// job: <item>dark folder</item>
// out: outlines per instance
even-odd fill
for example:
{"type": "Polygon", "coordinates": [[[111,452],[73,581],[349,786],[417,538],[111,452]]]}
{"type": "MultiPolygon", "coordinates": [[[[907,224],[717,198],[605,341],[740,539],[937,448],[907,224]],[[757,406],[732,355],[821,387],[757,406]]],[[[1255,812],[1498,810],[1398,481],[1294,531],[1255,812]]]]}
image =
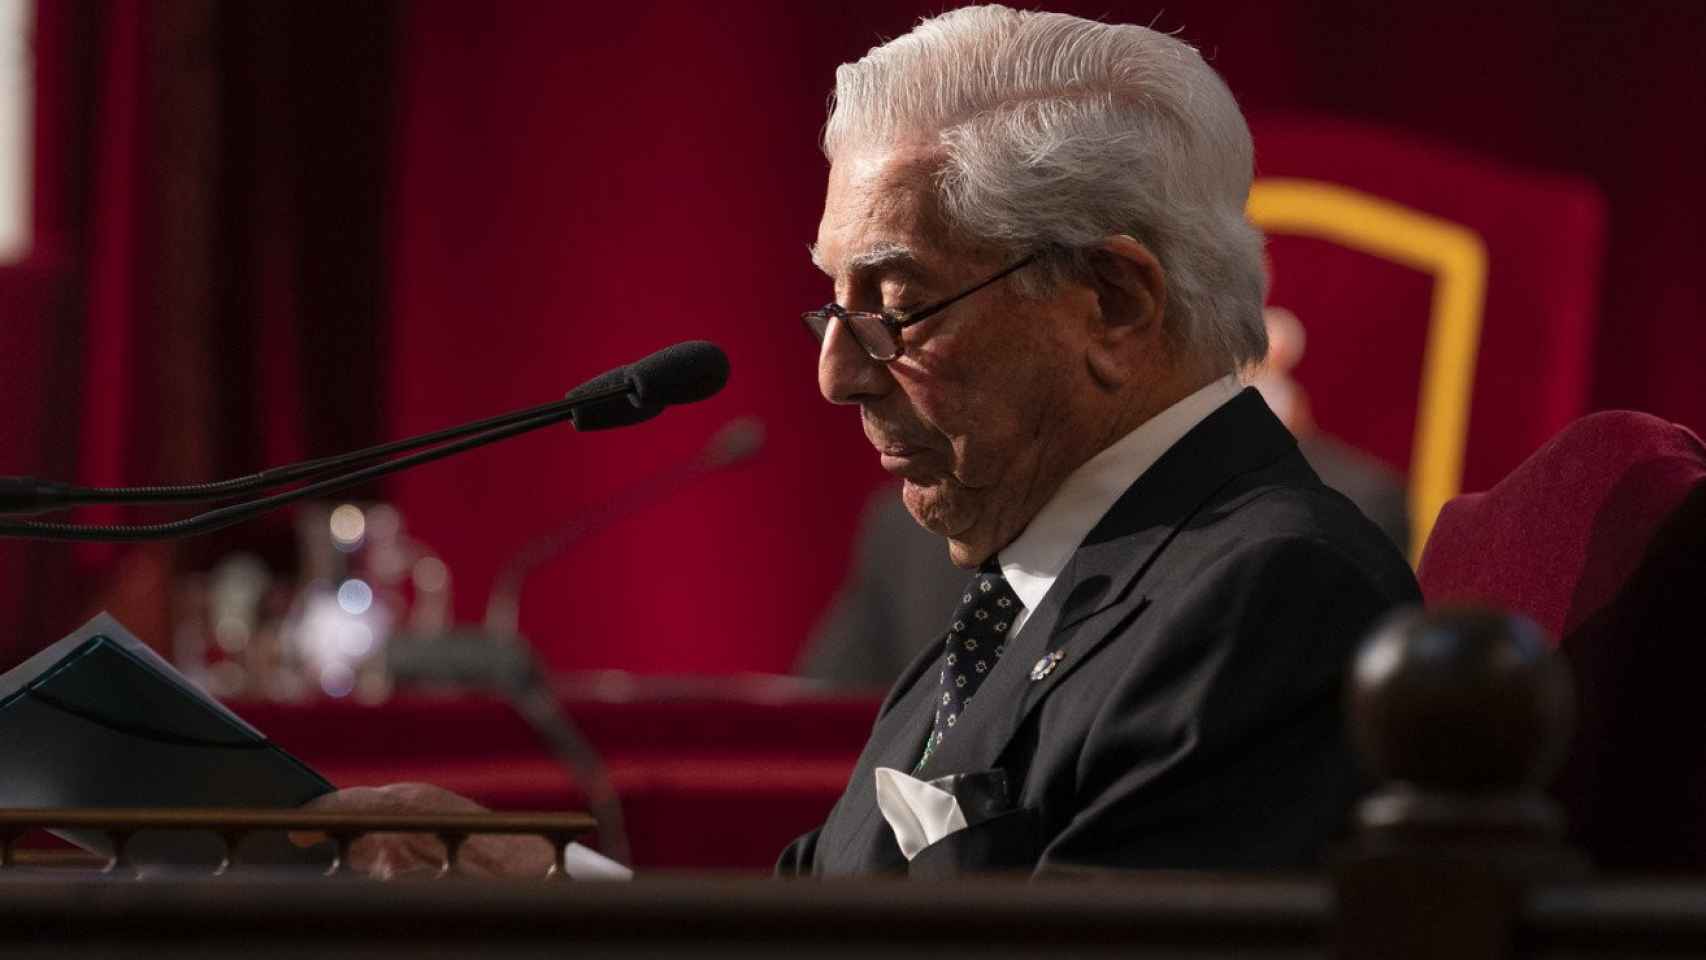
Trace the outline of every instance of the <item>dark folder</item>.
{"type": "MultiPolygon", "coordinates": [[[[105,613],[0,677],[0,808],[98,807],[295,807],[335,787],[200,689],[105,613]]],[[[138,863],[218,863],[222,847],[216,837],[186,833],[144,834],[130,841],[126,853],[138,863]]],[[[242,860],[247,863],[302,863],[316,859],[289,845],[281,834],[256,834],[243,843],[242,860]]],[[[60,835],[90,851],[110,855],[108,839],[99,832],[69,831],[60,835]]]]}

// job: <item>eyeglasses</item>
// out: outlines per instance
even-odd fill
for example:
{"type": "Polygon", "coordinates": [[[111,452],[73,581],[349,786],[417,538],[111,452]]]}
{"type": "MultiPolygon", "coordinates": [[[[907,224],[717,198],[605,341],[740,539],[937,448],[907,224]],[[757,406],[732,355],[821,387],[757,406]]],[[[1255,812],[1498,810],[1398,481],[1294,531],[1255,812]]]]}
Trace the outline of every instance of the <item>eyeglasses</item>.
{"type": "Polygon", "coordinates": [[[879,313],[848,310],[833,302],[819,309],[802,314],[803,323],[820,344],[825,340],[830,322],[835,318],[840,318],[854,338],[873,360],[886,363],[898,358],[904,352],[899,333],[907,327],[923,321],[976,292],[989,286],[1037,260],[1038,254],[1031,254],[972,287],[945,299],[912,311],[886,311],[879,313]]]}

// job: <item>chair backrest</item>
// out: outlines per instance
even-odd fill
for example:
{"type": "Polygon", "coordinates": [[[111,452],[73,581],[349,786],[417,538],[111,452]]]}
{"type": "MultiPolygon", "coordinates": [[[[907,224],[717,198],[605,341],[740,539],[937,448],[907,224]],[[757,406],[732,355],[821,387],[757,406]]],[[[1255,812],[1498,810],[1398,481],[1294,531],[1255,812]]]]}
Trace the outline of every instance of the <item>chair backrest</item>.
{"type": "Polygon", "coordinates": [[[1270,302],[1297,312],[1309,334],[1309,350],[1296,370],[1320,427],[1409,474],[1410,542],[1420,548],[1440,507],[1460,490],[1485,488],[1510,471],[1521,457],[1587,410],[1605,220],[1603,199],[1591,182],[1516,167],[1396,130],[1321,117],[1253,118],[1258,177],[1250,201],[1251,218],[1267,232],[1274,273],[1270,302]]]}
{"type": "Polygon", "coordinates": [[[1454,498],[1441,512],[1422,557],[1418,578],[1429,605],[1489,605],[1524,613],[1552,631],[1575,674],[1579,713],[1578,732],[1555,790],[1570,812],[1573,836],[1605,866],[1635,869],[1706,868],[1706,697],[1699,688],[1706,671],[1706,631],[1700,611],[1706,591],[1706,446],[1690,430],[1646,414],[1612,410],[1584,417],[1558,434],[1489,491],[1454,498]]]}

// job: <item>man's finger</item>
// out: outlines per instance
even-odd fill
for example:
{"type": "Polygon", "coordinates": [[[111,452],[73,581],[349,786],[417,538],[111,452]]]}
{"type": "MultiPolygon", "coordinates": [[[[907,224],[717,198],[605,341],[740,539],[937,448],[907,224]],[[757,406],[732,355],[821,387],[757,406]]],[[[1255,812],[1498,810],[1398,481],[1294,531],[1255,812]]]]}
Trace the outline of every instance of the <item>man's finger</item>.
{"type": "Polygon", "coordinates": [[[288,841],[298,847],[310,847],[329,840],[329,836],[321,832],[299,831],[292,831],[287,833],[288,841]]]}
{"type": "MultiPolygon", "coordinates": [[[[386,798],[379,790],[369,787],[355,787],[335,791],[313,798],[300,806],[301,811],[321,813],[356,813],[385,812],[386,798]]],[[[290,842],[299,847],[308,847],[329,840],[328,834],[317,831],[290,831],[287,836],[290,842]]]]}

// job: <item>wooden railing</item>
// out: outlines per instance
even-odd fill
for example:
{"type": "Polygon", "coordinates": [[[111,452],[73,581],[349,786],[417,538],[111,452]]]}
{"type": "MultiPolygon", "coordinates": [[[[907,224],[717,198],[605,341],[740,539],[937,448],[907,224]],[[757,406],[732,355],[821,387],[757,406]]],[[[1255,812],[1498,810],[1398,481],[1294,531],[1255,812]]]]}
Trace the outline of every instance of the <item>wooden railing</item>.
{"type": "MultiPolygon", "coordinates": [[[[329,877],[348,870],[350,847],[363,836],[380,833],[415,833],[433,835],[445,849],[438,875],[455,874],[459,850],[469,837],[481,834],[531,835],[550,841],[556,860],[547,877],[567,878],[563,857],[569,843],[597,828],[595,819],[583,813],[485,813],[420,815],[323,813],[306,811],[217,808],[155,809],[8,809],[0,810],[0,870],[19,866],[17,840],[33,830],[68,830],[93,831],[104,835],[113,854],[104,861],[94,860],[106,874],[133,868],[126,851],[137,834],[152,832],[209,834],[219,839],[224,854],[211,873],[222,876],[239,865],[243,840],[257,832],[294,832],[323,835],[334,845],[334,853],[324,872],[329,877]]],[[[57,857],[65,866],[86,866],[89,862],[57,857]]]]}

